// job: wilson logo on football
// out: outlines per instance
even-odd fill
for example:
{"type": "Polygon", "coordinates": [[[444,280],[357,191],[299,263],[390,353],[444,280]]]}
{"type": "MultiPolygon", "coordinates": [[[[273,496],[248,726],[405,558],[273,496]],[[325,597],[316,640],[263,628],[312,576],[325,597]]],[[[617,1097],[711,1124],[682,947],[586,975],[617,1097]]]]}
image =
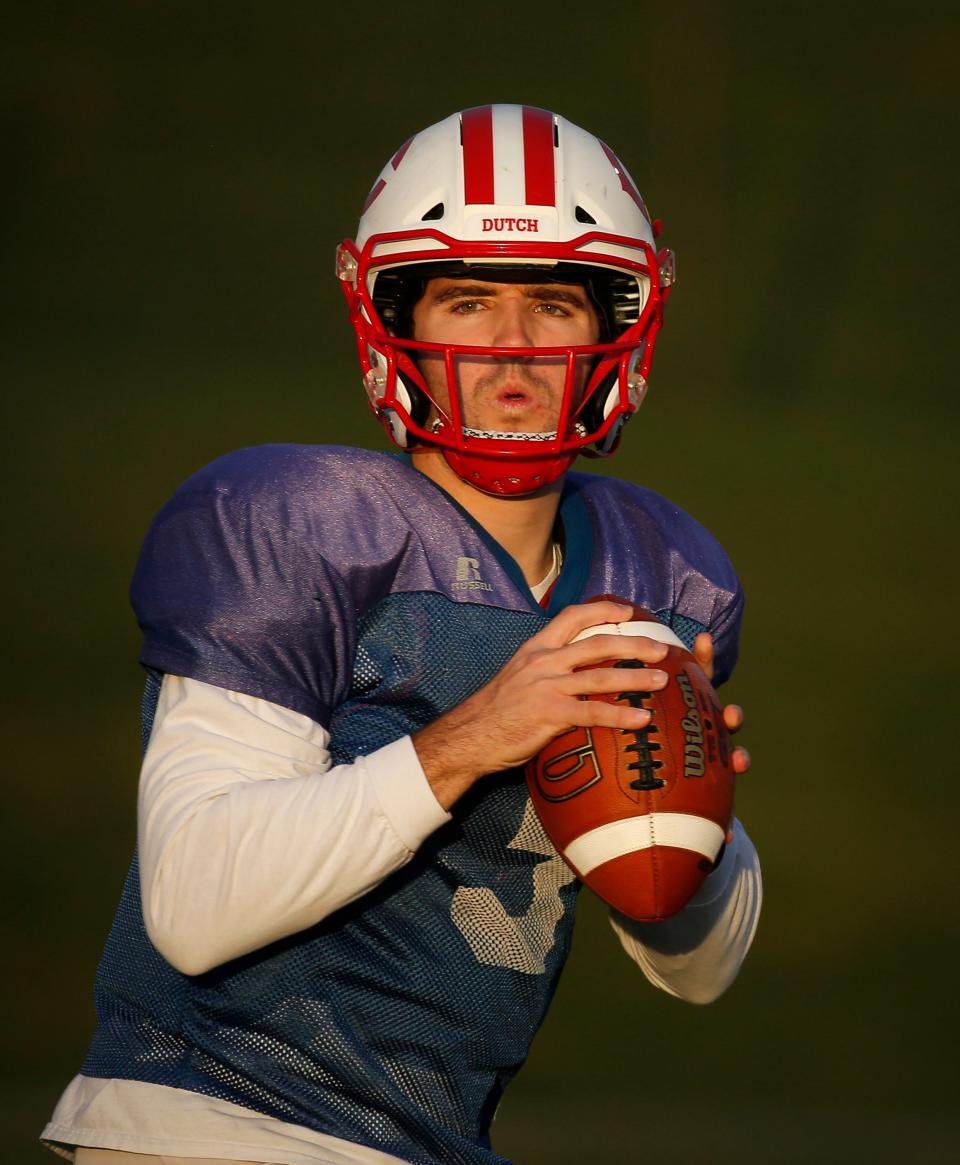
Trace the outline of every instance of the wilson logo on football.
{"type": "Polygon", "coordinates": [[[537,772],[538,791],[545,800],[552,802],[567,801],[588,789],[602,779],[591,731],[588,727],[578,727],[564,733],[562,739],[570,742],[570,747],[563,751],[552,755],[548,761],[540,766],[537,772]]]}
{"type": "Polygon", "coordinates": [[[684,777],[703,777],[705,769],[703,743],[703,729],[691,681],[686,674],[680,673],[677,677],[677,682],[681,690],[684,702],[689,710],[680,722],[685,735],[684,744],[684,777]]]}
{"type": "Polygon", "coordinates": [[[703,692],[694,688],[693,680],[684,672],[680,672],[676,678],[685,704],[688,710],[680,721],[680,725],[685,735],[683,777],[688,778],[702,778],[705,774],[707,767],[719,762],[725,767],[729,764],[729,748],[727,735],[717,729],[716,724],[720,716],[718,708],[712,709],[703,692]]]}

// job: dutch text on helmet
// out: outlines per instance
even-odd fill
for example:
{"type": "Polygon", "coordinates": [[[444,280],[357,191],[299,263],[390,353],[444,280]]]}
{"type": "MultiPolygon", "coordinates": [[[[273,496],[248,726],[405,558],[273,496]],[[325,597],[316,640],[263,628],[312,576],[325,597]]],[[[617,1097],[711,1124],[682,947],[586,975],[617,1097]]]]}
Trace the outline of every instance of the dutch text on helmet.
{"type": "Polygon", "coordinates": [[[482,232],[501,231],[512,231],[534,233],[539,233],[539,220],[535,218],[491,217],[483,217],[482,222],[482,232]]]}

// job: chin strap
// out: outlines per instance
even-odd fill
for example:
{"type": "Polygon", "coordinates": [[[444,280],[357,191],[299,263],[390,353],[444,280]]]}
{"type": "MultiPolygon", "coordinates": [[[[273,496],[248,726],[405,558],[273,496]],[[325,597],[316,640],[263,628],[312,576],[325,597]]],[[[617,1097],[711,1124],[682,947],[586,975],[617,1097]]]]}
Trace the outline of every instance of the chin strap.
{"type": "Polygon", "coordinates": [[[485,450],[475,446],[465,450],[457,450],[444,446],[439,447],[450,468],[466,483],[481,491],[494,496],[520,496],[532,493],[552,484],[566,472],[576,457],[575,452],[550,456],[536,456],[533,449],[542,447],[536,444],[528,456],[518,455],[516,434],[510,434],[508,440],[500,441],[501,449],[485,450]],[[501,455],[509,451],[509,458],[501,455]]]}

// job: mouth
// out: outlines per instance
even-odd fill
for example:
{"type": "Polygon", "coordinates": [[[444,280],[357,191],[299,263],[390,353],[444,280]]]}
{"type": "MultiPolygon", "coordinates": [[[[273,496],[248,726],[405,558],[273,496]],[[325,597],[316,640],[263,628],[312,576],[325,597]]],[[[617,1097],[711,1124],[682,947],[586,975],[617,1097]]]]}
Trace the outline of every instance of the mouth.
{"type": "Polygon", "coordinates": [[[497,405],[507,413],[511,415],[522,413],[528,410],[534,403],[533,393],[521,387],[513,385],[507,385],[497,392],[494,399],[497,405]]]}
{"type": "Polygon", "coordinates": [[[524,365],[500,368],[493,374],[479,379],[467,393],[470,403],[465,410],[467,424],[479,430],[492,431],[537,432],[556,429],[558,404],[556,387],[545,377],[537,375],[524,365]]]}

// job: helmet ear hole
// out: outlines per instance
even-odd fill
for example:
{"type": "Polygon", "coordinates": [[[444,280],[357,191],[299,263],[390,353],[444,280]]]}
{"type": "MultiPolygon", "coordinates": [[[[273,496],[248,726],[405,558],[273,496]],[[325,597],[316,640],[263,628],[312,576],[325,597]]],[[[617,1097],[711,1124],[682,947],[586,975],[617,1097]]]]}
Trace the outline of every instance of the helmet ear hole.
{"type": "MultiPolygon", "coordinates": [[[[430,403],[423,392],[406,377],[398,371],[396,378],[395,398],[407,413],[414,424],[421,428],[425,428],[430,412],[430,403]]],[[[392,438],[399,447],[405,449],[411,445],[411,437],[400,415],[393,408],[384,408],[383,418],[390,428],[392,438]]]]}
{"type": "Polygon", "coordinates": [[[395,444],[402,449],[408,449],[410,442],[408,432],[400,417],[394,409],[383,409],[380,417],[385,423],[389,430],[390,435],[395,444]]]}
{"type": "Polygon", "coordinates": [[[421,428],[426,426],[431,407],[430,402],[424,393],[406,377],[398,372],[397,379],[397,398],[407,411],[414,423],[421,428]]]}
{"type": "MultiPolygon", "coordinates": [[[[619,369],[615,366],[612,371],[606,375],[587,401],[579,417],[587,432],[597,432],[619,401],[619,369]]],[[[595,444],[592,456],[606,456],[615,447],[623,421],[612,427],[610,433],[595,444]]]]}

